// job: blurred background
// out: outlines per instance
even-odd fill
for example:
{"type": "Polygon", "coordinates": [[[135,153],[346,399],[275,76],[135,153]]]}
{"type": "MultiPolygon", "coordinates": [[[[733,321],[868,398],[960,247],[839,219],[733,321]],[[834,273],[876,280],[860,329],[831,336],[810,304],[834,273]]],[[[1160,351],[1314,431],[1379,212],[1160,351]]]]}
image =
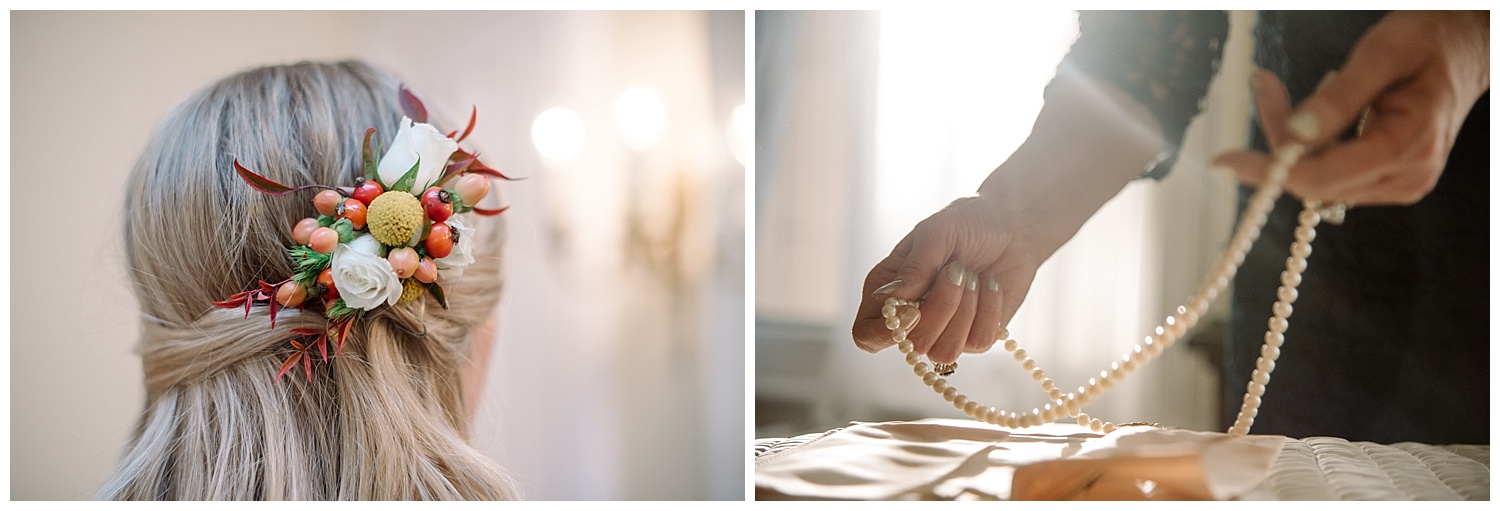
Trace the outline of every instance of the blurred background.
{"type": "MultiPolygon", "coordinates": [[[[915,378],[896,349],[870,355],[855,348],[849,334],[864,276],[916,223],[958,197],[972,195],[986,176],[1024,141],[1042,105],[1042,93],[1078,32],[1074,11],[1007,8],[1002,11],[756,12],[755,333],[755,438],[784,437],[844,426],[849,422],[964,416],[915,378]]],[[[1072,240],[1043,265],[1009,330],[1063,390],[1079,387],[1149,333],[1192,292],[1227,239],[1236,209],[1233,178],[1208,168],[1212,155],[1247,141],[1250,13],[1234,13],[1222,67],[1206,101],[1207,107],[1190,128],[1177,166],[1164,181],[1137,180],[1101,209],[1072,240]]],[[[1118,422],[1144,421],[1200,430],[1217,430],[1219,373],[1227,305],[1219,302],[1190,338],[1092,403],[1089,414],[1118,422]]],[[[976,400],[1000,408],[1029,410],[1046,397],[1028,375],[999,348],[986,355],[964,355],[951,382],[976,400]]]]}
{"type": "Polygon", "coordinates": [[[489,165],[525,180],[496,184],[507,204],[506,282],[486,389],[472,427],[473,443],[512,473],[529,499],[743,499],[745,454],[745,145],[751,120],[745,109],[745,21],[743,12],[15,12],[11,12],[11,263],[10,496],[18,500],[89,499],[112,470],[144,401],[139,358],[133,352],[139,324],[119,237],[122,183],[153,128],[176,103],[215,80],[250,67],[307,60],[360,58],[398,76],[434,110],[458,121],[475,105],[480,119],[469,141],[489,165]]]}

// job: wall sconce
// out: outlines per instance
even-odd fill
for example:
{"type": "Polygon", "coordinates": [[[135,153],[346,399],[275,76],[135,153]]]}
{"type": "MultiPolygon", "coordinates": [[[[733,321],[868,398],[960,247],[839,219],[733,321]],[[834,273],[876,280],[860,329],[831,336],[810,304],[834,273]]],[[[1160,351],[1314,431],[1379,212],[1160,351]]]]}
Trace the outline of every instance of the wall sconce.
{"type": "MultiPolygon", "coordinates": [[[[534,145],[542,156],[554,162],[563,162],[578,156],[581,152],[586,138],[586,130],[580,117],[572,110],[562,107],[553,107],[538,115],[533,123],[531,133],[534,145]]],[[[554,165],[554,169],[560,168],[554,165]]]]}

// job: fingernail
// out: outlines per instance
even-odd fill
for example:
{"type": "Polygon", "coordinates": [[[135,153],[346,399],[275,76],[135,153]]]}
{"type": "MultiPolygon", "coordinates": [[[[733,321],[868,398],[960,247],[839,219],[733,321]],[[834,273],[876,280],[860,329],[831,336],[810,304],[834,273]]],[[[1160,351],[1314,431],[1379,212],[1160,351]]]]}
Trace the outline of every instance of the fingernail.
{"type": "Polygon", "coordinates": [[[1296,136],[1303,141],[1310,141],[1315,139],[1320,133],[1320,122],[1317,116],[1311,110],[1305,110],[1294,115],[1288,122],[1288,129],[1296,136]]]}
{"type": "Polygon", "coordinates": [[[965,271],[962,265],[955,261],[949,264],[946,269],[946,277],[949,282],[955,285],[962,285],[965,271]]]}
{"type": "Polygon", "coordinates": [[[991,292],[999,292],[999,285],[998,278],[993,275],[989,275],[987,281],[987,289],[991,292]]]}
{"type": "Polygon", "coordinates": [[[900,327],[909,331],[917,322],[920,318],[920,312],[917,308],[912,307],[904,309],[898,316],[900,327]]]}
{"type": "Polygon", "coordinates": [[[904,282],[900,279],[897,279],[887,284],[883,285],[876,289],[873,293],[874,296],[879,296],[892,293],[904,282]]]}
{"type": "Polygon", "coordinates": [[[965,276],[966,287],[968,291],[976,291],[978,278],[977,273],[973,271],[968,271],[965,276]]]}

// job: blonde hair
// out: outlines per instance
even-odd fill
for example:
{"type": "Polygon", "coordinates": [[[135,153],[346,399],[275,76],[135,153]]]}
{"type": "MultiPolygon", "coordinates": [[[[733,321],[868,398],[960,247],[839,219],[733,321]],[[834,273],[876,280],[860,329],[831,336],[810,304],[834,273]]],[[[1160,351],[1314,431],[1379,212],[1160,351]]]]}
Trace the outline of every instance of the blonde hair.
{"type": "Polygon", "coordinates": [[[357,175],[363,133],[372,126],[387,147],[401,117],[396,80],[361,62],[338,62],[265,67],[230,76],[199,92],[172,112],[156,132],[132,172],[125,202],[124,238],[130,272],[143,317],[139,345],[147,394],[145,408],[115,473],[97,495],[105,499],[503,499],[515,496],[511,483],[498,466],[467,444],[465,411],[459,371],[470,355],[470,331],[493,313],[501,287],[499,255],[502,226],[492,219],[479,220],[475,263],[446,287],[448,310],[427,299],[369,314],[354,326],[341,353],[326,364],[317,358],[310,383],[300,367],[274,382],[280,364],[289,354],[293,328],[326,328],[329,321],[318,312],[281,311],[272,330],[264,306],[251,311],[216,309],[211,303],[252,287],[259,280],[278,283],[293,272],[284,248],[294,245],[289,228],[300,218],[316,215],[308,191],[277,197],[255,192],[233,172],[233,160],[287,186],[318,184],[351,186],[357,175]]]}

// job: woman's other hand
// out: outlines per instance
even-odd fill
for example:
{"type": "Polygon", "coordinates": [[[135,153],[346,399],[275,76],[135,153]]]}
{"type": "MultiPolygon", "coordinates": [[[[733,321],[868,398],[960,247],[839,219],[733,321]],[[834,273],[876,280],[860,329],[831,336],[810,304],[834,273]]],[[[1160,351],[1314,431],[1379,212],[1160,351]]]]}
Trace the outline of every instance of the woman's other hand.
{"type": "MultiPolygon", "coordinates": [[[[1474,103],[1489,89],[1488,12],[1393,12],[1371,28],[1357,43],[1343,67],[1292,113],[1285,87],[1271,72],[1259,71],[1254,78],[1257,107],[1265,133],[1273,149],[1293,140],[1318,149],[1302,158],[1291,171],[1284,187],[1302,198],[1367,205],[1416,203],[1433,189],[1444,167],[1458,131],[1474,103]],[[1334,139],[1354,122],[1362,122],[1360,137],[1341,142],[1334,139]]],[[[1239,180],[1250,183],[1262,182],[1270,156],[1255,151],[1234,151],[1220,156],[1215,163],[1233,168],[1239,180]]]]}

